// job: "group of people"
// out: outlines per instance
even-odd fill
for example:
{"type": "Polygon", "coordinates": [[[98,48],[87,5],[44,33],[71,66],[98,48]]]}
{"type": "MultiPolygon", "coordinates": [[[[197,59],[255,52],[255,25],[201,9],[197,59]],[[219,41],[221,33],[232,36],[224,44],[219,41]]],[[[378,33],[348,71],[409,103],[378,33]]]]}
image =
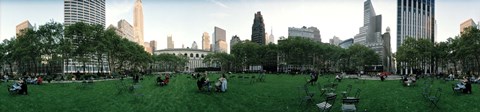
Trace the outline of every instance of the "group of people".
{"type": "Polygon", "coordinates": [[[416,77],[413,75],[409,75],[411,76],[404,76],[402,77],[402,81],[404,86],[410,86],[415,84],[416,82],[416,77]]]}
{"type": "Polygon", "coordinates": [[[10,93],[17,94],[28,95],[28,88],[26,80],[27,79],[21,78],[17,81],[15,81],[13,85],[8,89],[10,93]]]}
{"type": "Polygon", "coordinates": [[[26,83],[31,84],[35,84],[39,85],[43,83],[43,78],[40,76],[34,78],[28,77],[26,80],[25,79],[26,83]]]}
{"type": "MultiPolygon", "coordinates": [[[[211,82],[208,77],[207,73],[206,73],[202,75],[198,77],[200,77],[197,81],[197,86],[199,91],[211,91],[212,88],[211,83],[211,82]]],[[[219,77],[217,82],[215,82],[215,91],[218,92],[226,92],[227,90],[227,86],[228,80],[227,82],[226,75],[224,74],[222,74],[220,78],[219,77]]],[[[201,74],[196,74],[199,75],[201,74]]]]}
{"type": "Polygon", "coordinates": [[[471,79],[470,81],[467,77],[463,77],[463,79],[458,83],[456,85],[459,89],[463,90],[462,92],[467,94],[471,94],[472,92],[472,87],[471,82],[472,84],[471,79]]]}
{"type": "Polygon", "coordinates": [[[165,74],[165,79],[162,79],[162,75],[159,75],[156,80],[156,84],[160,86],[164,86],[168,84],[169,83],[170,75],[169,74],[165,74]]]}

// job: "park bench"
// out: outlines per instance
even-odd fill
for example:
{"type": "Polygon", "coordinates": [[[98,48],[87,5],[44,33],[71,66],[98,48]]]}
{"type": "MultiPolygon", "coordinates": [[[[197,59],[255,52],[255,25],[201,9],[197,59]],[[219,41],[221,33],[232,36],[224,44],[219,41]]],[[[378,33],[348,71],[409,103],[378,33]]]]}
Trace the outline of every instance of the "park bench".
{"type": "Polygon", "coordinates": [[[327,111],[327,112],[331,110],[331,109],[335,103],[336,97],[336,95],[332,95],[334,96],[329,96],[324,99],[326,100],[322,102],[317,104],[316,105],[320,111],[323,111],[321,112],[327,111]]]}

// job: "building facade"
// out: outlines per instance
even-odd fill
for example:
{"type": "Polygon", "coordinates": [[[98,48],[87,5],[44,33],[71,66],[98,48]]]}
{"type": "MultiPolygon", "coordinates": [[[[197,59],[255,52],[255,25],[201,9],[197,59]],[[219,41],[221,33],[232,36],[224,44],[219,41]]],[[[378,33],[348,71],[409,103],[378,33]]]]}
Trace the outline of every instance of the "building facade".
{"type": "Polygon", "coordinates": [[[28,20],[22,22],[16,26],[16,37],[21,36],[19,35],[23,35],[22,30],[27,29],[32,29],[33,27],[28,20]]]}
{"type": "Polygon", "coordinates": [[[352,45],[353,45],[354,41],[354,39],[352,38],[348,39],[346,39],[346,40],[341,42],[340,44],[339,42],[339,46],[342,48],[347,49],[352,45]]]}
{"type": "Polygon", "coordinates": [[[368,0],[364,2],[364,22],[363,26],[359,28],[359,34],[355,35],[354,39],[354,43],[357,44],[365,45],[366,46],[368,44],[375,45],[379,43],[380,43],[381,38],[382,16],[380,15],[376,15],[374,8],[370,0],[368,0]]]}
{"type": "Polygon", "coordinates": [[[329,42],[332,46],[333,45],[337,46],[343,41],[339,39],[339,37],[334,36],[333,38],[329,40],[329,42]]]}
{"type": "Polygon", "coordinates": [[[105,26],[105,0],[64,0],[64,26],[68,26],[77,22],[82,22],[90,24],[97,24],[105,26]]]}
{"type": "Polygon", "coordinates": [[[275,44],[275,39],[273,33],[273,32],[272,30],[268,38],[269,39],[267,43],[268,44],[273,43],[271,44],[275,44]]]}
{"type": "Polygon", "coordinates": [[[435,42],[435,30],[436,26],[435,13],[435,0],[397,0],[397,46],[396,44],[397,50],[401,46],[405,38],[409,37],[417,39],[422,38],[432,40],[430,41],[435,42]]]}
{"type": "Polygon", "coordinates": [[[382,59],[382,64],[384,68],[384,71],[391,72],[395,71],[394,70],[393,58],[391,49],[391,45],[390,28],[388,27],[387,26],[386,31],[382,36],[383,44],[383,55],[381,59],[382,59]]]}
{"type": "Polygon", "coordinates": [[[314,40],[315,36],[314,31],[315,30],[309,29],[308,28],[304,26],[301,28],[289,27],[288,30],[288,37],[301,37],[310,39],[314,40]]]}
{"type": "Polygon", "coordinates": [[[310,26],[312,27],[308,27],[308,29],[312,30],[314,35],[314,38],[313,39],[318,42],[321,42],[321,37],[320,32],[317,27],[310,26]]]}
{"type": "Polygon", "coordinates": [[[125,20],[123,19],[121,20],[117,23],[118,28],[116,30],[117,34],[123,37],[123,38],[127,38],[129,40],[133,42],[138,42],[138,38],[137,40],[134,36],[134,33],[133,26],[125,20]]]}
{"type": "MultiPolygon", "coordinates": [[[[435,0],[397,0],[397,37],[396,39],[397,43],[396,48],[398,49],[403,43],[406,38],[423,39],[427,39],[431,41],[431,42],[435,42],[436,32],[435,8],[435,0]]],[[[400,74],[412,74],[414,70],[412,69],[408,69],[411,64],[405,63],[398,63],[398,67],[402,67],[402,69],[397,69],[400,74]]],[[[430,65],[425,65],[426,70],[425,68],[424,72],[431,71],[432,69],[430,65]]]]}
{"type": "Polygon", "coordinates": [[[134,13],[133,17],[134,23],[134,37],[138,40],[137,43],[139,43],[141,45],[142,45],[141,43],[144,43],[144,28],[143,19],[144,21],[143,15],[143,11],[142,0],[136,0],[135,4],[134,5],[134,13]]]}
{"type": "Polygon", "coordinates": [[[174,42],[172,38],[172,35],[171,34],[167,36],[167,49],[173,49],[174,47],[174,42]]]}
{"type": "Polygon", "coordinates": [[[214,52],[219,52],[228,53],[228,44],[224,41],[218,41],[217,45],[218,47],[217,46],[218,49],[214,52]]]}
{"type": "Polygon", "coordinates": [[[194,41],[192,44],[191,49],[198,49],[198,46],[196,42],[194,41]]]}
{"type": "MultiPolygon", "coordinates": [[[[64,25],[67,26],[74,24],[77,22],[83,22],[89,24],[96,24],[105,26],[105,0],[64,0],[64,25]]],[[[63,73],[80,73],[84,74],[89,73],[110,73],[108,63],[105,55],[102,62],[98,62],[95,58],[92,58],[89,63],[85,65],[77,60],[69,59],[65,60],[63,67],[63,73]],[[84,72],[84,66],[86,70],[84,72]]],[[[139,45],[143,45],[143,43],[139,43],[139,45]]]]}
{"type": "Polygon", "coordinates": [[[230,51],[233,50],[233,46],[236,44],[241,42],[240,38],[236,35],[232,36],[232,37],[230,41],[230,51]]]}
{"type": "Polygon", "coordinates": [[[144,46],[145,51],[149,53],[150,54],[154,53],[153,52],[152,48],[150,47],[150,43],[148,42],[144,42],[143,46],[144,46]]]}
{"type": "Polygon", "coordinates": [[[258,12],[254,14],[254,22],[252,26],[252,30],[251,41],[260,45],[264,45],[266,44],[265,39],[265,26],[263,16],[262,16],[260,11],[258,11],[258,12]]]}
{"type": "Polygon", "coordinates": [[[155,40],[151,40],[149,44],[151,49],[153,50],[151,52],[153,53],[156,49],[157,51],[157,41],[155,40]]]}
{"type": "Polygon", "coordinates": [[[210,51],[210,45],[211,47],[210,42],[210,37],[208,33],[206,32],[204,32],[202,36],[202,49],[208,51],[210,51]]]}
{"type": "Polygon", "coordinates": [[[226,36],[226,32],[225,30],[218,27],[215,27],[214,30],[214,36],[213,34],[214,39],[212,40],[216,41],[214,43],[214,52],[227,52],[226,36]]]}
{"type": "Polygon", "coordinates": [[[464,29],[470,27],[475,27],[476,29],[477,25],[478,24],[474,24],[476,23],[472,20],[474,19],[469,19],[465,21],[460,24],[460,33],[463,33],[464,29]]]}
{"type": "Polygon", "coordinates": [[[156,55],[161,54],[171,54],[179,56],[184,56],[188,57],[188,62],[184,68],[184,71],[193,71],[196,69],[194,68],[204,67],[208,67],[208,64],[204,63],[203,64],[204,57],[210,53],[212,52],[204,50],[198,49],[164,49],[162,50],[157,50],[153,53],[156,55]]]}

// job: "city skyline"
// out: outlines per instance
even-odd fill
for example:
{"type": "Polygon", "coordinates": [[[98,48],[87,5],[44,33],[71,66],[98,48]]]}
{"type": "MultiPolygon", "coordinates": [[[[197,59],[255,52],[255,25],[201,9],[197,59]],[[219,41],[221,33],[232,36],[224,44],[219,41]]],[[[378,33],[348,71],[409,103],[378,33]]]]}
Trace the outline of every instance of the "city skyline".
{"type": "MultiPolygon", "coordinates": [[[[214,0],[196,1],[179,1],[165,0],[161,1],[143,0],[143,7],[145,27],[144,34],[145,41],[155,40],[158,41],[158,49],[162,49],[166,48],[166,38],[169,33],[175,35],[174,41],[176,45],[189,44],[194,41],[201,42],[202,37],[200,36],[204,31],[213,34],[212,27],[217,26],[227,30],[226,40],[230,40],[233,35],[237,35],[243,40],[250,39],[254,15],[257,11],[261,11],[265,22],[265,31],[269,31],[273,28],[274,35],[278,37],[283,36],[288,36],[288,27],[308,26],[317,26],[323,39],[321,41],[325,43],[334,36],[336,36],[343,40],[354,37],[359,32],[357,28],[363,26],[363,2],[366,0],[349,0],[341,2],[336,2],[332,0],[327,0],[315,1],[311,0],[297,1],[274,1],[270,0],[262,1],[218,1],[214,0]]],[[[52,19],[57,22],[63,22],[63,0],[53,1],[44,1],[22,0],[16,1],[2,0],[0,3],[0,35],[2,40],[15,36],[15,26],[25,20],[29,20],[32,25],[36,26],[44,24],[52,19]]],[[[444,41],[449,37],[453,37],[459,34],[459,24],[471,18],[476,22],[480,21],[480,10],[472,10],[480,1],[470,0],[459,1],[437,0],[435,13],[437,22],[437,37],[436,41],[444,41]]],[[[115,25],[119,20],[124,19],[133,24],[133,11],[135,0],[106,0],[106,26],[113,24],[115,25]]],[[[392,29],[391,37],[396,37],[396,0],[372,0],[373,7],[375,7],[376,14],[382,15],[382,34],[387,26],[392,29]]],[[[391,44],[396,46],[396,40],[392,38],[391,44]]],[[[396,51],[395,46],[392,46],[392,51],[396,51]]],[[[176,49],[181,46],[175,46],[176,49]]]]}

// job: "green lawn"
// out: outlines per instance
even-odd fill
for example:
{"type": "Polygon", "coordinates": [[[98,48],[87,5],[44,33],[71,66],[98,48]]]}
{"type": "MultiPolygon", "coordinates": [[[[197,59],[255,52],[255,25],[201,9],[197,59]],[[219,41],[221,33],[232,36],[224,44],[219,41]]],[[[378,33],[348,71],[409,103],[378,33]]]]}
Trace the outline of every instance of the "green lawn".
{"type": "MultiPolygon", "coordinates": [[[[270,112],[295,111],[317,111],[315,104],[305,105],[307,104],[300,105],[300,97],[304,96],[305,92],[300,92],[297,87],[302,85],[307,81],[306,76],[274,75],[267,75],[266,82],[262,82],[250,83],[250,79],[245,79],[233,78],[228,80],[228,92],[224,93],[199,93],[196,88],[196,81],[188,78],[186,75],[181,75],[172,79],[169,85],[164,87],[159,87],[154,85],[154,77],[146,77],[146,79],[140,82],[141,87],[133,93],[125,92],[117,95],[121,81],[111,81],[97,82],[84,86],[80,83],[58,84],[29,85],[29,95],[9,95],[7,91],[7,84],[1,83],[0,90],[0,112],[4,112],[17,111],[21,112],[64,111],[93,112],[116,111],[130,112],[135,111],[152,111],[185,112],[193,111],[210,112],[223,111],[230,112],[234,111],[247,112],[262,112],[266,111],[270,112]]],[[[371,112],[403,112],[430,111],[430,106],[428,101],[422,97],[421,93],[424,80],[419,80],[416,87],[403,87],[398,80],[381,82],[377,80],[368,80],[363,83],[362,81],[358,82],[352,79],[344,79],[339,85],[336,92],[340,96],[340,91],[344,91],[348,84],[353,84],[353,90],[359,88],[362,90],[360,96],[361,100],[357,108],[362,111],[366,109],[371,112]]],[[[477,107],[480,102],[479,87],[476,83],[473,86],[473,94],[469,95],[457,95],[453,94],[450,84],[454,83],[453,81],[445,83],[439,80],[434,80],[433,88],[443,88],[443,93],[439,105],[440,109],[434,111],[457,112],[480,112],[480,107],[477,107]]],[[[319,95],[318,85],[309,87],[315,94],[314,99],[314,103],[318,103],[324,100],[319,95]]],[[[319,80],[319,84],[326,84],[328,79],[333,80],[333,76],[322,76],[319,80]]],[[[341,101],[339,96],[334,105],[333,111],[340,111],[341,101]]],[[[210,79],[218,78],[218,75],[210,75],[210,79]]],[[[122,82],[130,84],[132,81],[129,79],[122,82]]]]}

